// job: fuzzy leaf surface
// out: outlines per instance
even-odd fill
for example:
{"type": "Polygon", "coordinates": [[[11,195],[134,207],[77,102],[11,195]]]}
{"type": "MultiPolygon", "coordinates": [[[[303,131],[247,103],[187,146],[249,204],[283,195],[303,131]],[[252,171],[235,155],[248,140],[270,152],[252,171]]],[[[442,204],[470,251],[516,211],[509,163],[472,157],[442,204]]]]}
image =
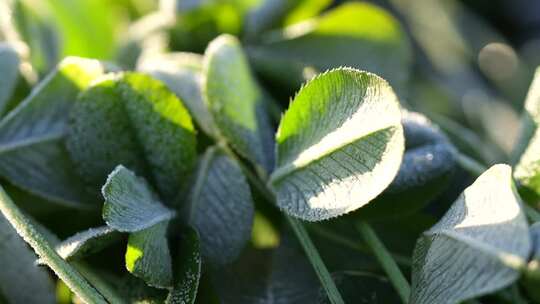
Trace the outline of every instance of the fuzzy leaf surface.
{"type": "Polygon", "coordinates": [[[174,217],[175,212],[164,206],[157,195],[143,178],[137,176],[132,172],[122,166],[118,166],[109,176],[106,183],[103,187],[102,192],[105,201],[103,209],[103,218],[109,227],[124,232],[137,232],[148,228],[158,223],[166,221],[174,217]]]}
{"type": "Polygon", "coordinates": [[[453,304],[498,290],[509,285],[519,278],[521,266],[526,262],[531,250],[527,221],[521,209],[519,196],[513,191],[511,167],[505,165],[495,165],[482,174],[472,185],[468,187],[439,222],[420,237],[415,248],[413,258],[413,273],[411,299],[410,304],[430,303],[453,304]]]}
{"type": "Polygon", "coordinates": [[[239,255],[251,236],[254,214],[253,202],[249,186],[238,164],[218,148],[213,147],[208,149],[201,161],[191,199],[192,204],[190,223],[199,231],[202,255],[212,263],[220,265],[232,262],[239,255]]]}
{"type": "Polygon", "coordinates": [[[269,180],[276,194],[278,206],[287,213],[305,220],[316,221],[327,219],[345,214],[365,205],[378,195],[391,183],[398,171],[404,151],[404,138],[398,101],[391,87],[381,78],[373,74],[348,68],[340,68],[321,74],[306,84],[298,93],[283,116],[276,136],[277,146],[277,165],[269,180]]]}
{"type": "Polygon", "coordinates": [[[268,172],[273,168],[273,149],[272,130],[265,106],[264,93],[258,85],[250,69],[246,58],[239,41],[235,37],[228,35],[222,35],[211,42],[206,50],[203,66],[204,84],[203,90],[205,98],[220,133],[231,145],[237,152],[268,172]]]}
{"type": "Polygon", "coordinates": [[[120,233],[112,228],[107,226],[100,226],[102,227],[93,228],[77,233],[63,241],[56,246],[56,251],[62,258],[66,260],[79,259],[91,254],[99,251],[120,238],[120,233]]]}
{"type": "Polygon", "coordinates": [[[87,87],[89,83],[103,73],[103,66],[99,61],[73,57],[69,57],[64,60],[34,88],[28,97],[18,106],[4,117],[0,122],[0,175],[12,183],[34,194],[50,200],[71,206],[84,207],[88,200],[85,194],[83,183],[77,174],[64,148],[63,142],[66,132],[69,108],[71,108],[78,93],[87,87]]]}

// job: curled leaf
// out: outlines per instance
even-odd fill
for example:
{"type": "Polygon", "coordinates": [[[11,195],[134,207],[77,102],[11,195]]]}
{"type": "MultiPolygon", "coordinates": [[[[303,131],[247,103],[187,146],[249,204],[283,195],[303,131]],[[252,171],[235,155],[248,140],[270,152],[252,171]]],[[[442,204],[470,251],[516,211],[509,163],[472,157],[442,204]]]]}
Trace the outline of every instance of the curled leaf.
{"type": "Polygon", "coordinates": [[[110,174],[105,185],[103,186],[102,193],[105,200],[103,211],[103,218],[108,226],[123,232],[137,232],[148,228],[158,223],[167,221],[174,217],[175,212],[169,209],[163,205],[158,197],[143,178],[137,176],[132,172],[120,165],[110,174]]]}
{"type": "Polygon", "coordinates": [[[238,164],[218,148],[214,147],[208,149],[201,161],[197,175],[196,182],[191,195],[191,215],[190,222],[199,231],[202,255],[212,263],[220,265],[232,262],[239,255],[251,236],[251,231],[253,223],[254,209],[250,188],[238,164]]]}
{"type": "Polygon", "coordinates": [[[102,227],[92,228],[78,233],[66,239],[56,246],[56,251],[63,259],[67,260],[78,259],[99,251],[120,238],[120,233],[112,228],[103,225],[102,227]]]}
{"type": "Polygon", "coordinates": [[[167,236],[168,221],[163,221],[143,230],[138,231],[130,234],[128,241],[128,245],[125,257],[126,267],[129,272],[145,281],[149,286],[160,288],[168,288],[172,286],[172,264],[167,236]]]}
{"type": "Polygon", "coordinates": [[[525,264],[531,250],[527,221],[520,207],[520,198],[513,190],[511,168],[506,165],[495,165],[482,174],[471,186],[467,188],[441,220],[419,238],[413,255],[413,283],[410,304],[430,303],[453,304],[501,289],[518,279],[521,267],[525,264]]]}
{"type": "Polygon", "coordinates": [[[278,206],[289,214],[306,220],[315,221],[322,220],[342,215],[365,205],[378,195],[391,183],[398,171],[402,158],[404,147],[404,142],[399,105],[392,89],[383,79],[373,74],[348,68],[341,68],[326,72],[310,81],[300,90],[282,119],[276,136],[277,146],[277,165],[269,180],[276,194],[278,206]]]}

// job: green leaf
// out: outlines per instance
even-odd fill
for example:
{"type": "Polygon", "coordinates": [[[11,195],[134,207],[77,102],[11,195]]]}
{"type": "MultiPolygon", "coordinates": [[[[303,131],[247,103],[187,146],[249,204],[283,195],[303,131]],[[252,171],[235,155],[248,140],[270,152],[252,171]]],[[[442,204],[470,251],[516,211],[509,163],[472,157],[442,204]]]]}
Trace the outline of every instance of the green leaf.
{"type": "Polygon", "coordinates": [[[143,74],[135,73],[126,73],[106,76],[80,95],[71,112],[70,128],[67,138],[67,147],[81,175],[93,186],[101,185],[107,176],[117,165],[121,164],[144,176],[158,189],[160,194],[168,202],[174,199],[180,187],[195,165],[196,151],[196,143],[195,132],[188,112],[181,102],[163,83],[143,74]]]}
{"type": "Polygon", "coordinates": [[[2,76],[0,79],[0,113],[4,112],[6,106],[15,88],[19,75],[19,67],[20,61],[15,49],[8,44],[0,42],[0,69],[2,72],[2,76]]]}
{"type": "Polygon", "coordinates": [[[419,238],[413,256],[413,284],[410,304],[433,303],[456,303],[498,290],[509,285],[518,279],[521,269],[525,264],[531,250],[527,221],[520,207],[520,199],[513,189],[511,168],[506,165],[495,165],[482,174],[472,185],[468,187],[439,222],[419,238]]]}
{"type": "Polygon", "coordinates": [[[4,217],[0,214],[0,266],[2,270],[0,273],[0,294],[10,303],[56,303],[53,283],[46,270],[34,264],[36,256],[33,251],[29,249],[23,239],[21,239],[15,230],[4,217]]]}
{"type": "Polygon", "coordinates": [[[112,228],[105,226],[100,226],[102,227],[93,228],[77,233],[63,241],[55,247],[57,252],[64,260],[73,260],[80,259],[103,249],[120,238],[120,233],[112,228]]]}
{"type": "Polygon", "coordinates": [[[184,232],[180,241],[178,253],[175,262],[176,262],[174,274],[174,287],[170,292],[165,302],[167,304],[193,304],[196,298],[201,274],[201,266],[202,262],[200,256],[199,239],[196,229],[188,228],[184,232]]]}
{"type": "Polygon", "coordinates": [[[376,75],[348,68],[342,68],[329,71],[308,82],[298,93],[283,116],[276,136],[277,146],[277,166],[270,179],[271,185],[276,193],[278,206],[289,214],[310,221],[318,221],[342,215],[365,205],[378,195],[391,183],[398,171],[402,158],[404,147],[404,142],[399,105],[391,87],[382,79],[376,75]]]}
{"type": "Polygon", "coordinates": [[[233,261],[241,252],[250,238],[254,215],[254,207],[249,186],[238,164],[215,146],[207,150],[201,161],[195,183],[191,195],[191,210],[190,223],[199,231],[202,255],[214,264],[222,265],[233,261]]]}
{"type": "Polygon", "coordinates": [[[411,55],[410,44],[398,21],[382,9],[374,5],[366,3],[348,3],[339,6],[321,16],[288,27],[277,33],[272,33],[263,38],[263,43],[248,48],[248,54],[256,70],[278,87],[296,90],[304,81],[325,70],[342,66],[348,66],[376,73],[387,80],[396,90],[400,96],[404,94],[408,78],[411,55]]]}
{"type": "Polygon", "coordinates": [[[80,0],[76,1],[66,0],[50,0],[45,2],[50,10],[50,15],[56,24],[61,36],[62,46],[62,52],[64,56],[69,55],[84,56],[102,59],[110,59],[115,47],[115,34],[117,22],[121,19],[116,10],[112,8],[110,3],[106,0],[80,0]]]}
{"type": "Polygon", "coordinates": [[[406,151],[398,173],[388,188],[371,203],[357,210],[353,215],[360,216],[366,220],[374,220],[383,218],[402,217],[418,211],[448,187],[456,167],[456,150],[444,134],[424,116],[419,113],[402,111],[402,123],[404,131],[406,151]]]}
{"type": "Polygon", "coordinates": [[[125,257],[126,267],[129,272],[145,281],[150,286],[158,288],[167,288],[172,286],[172,281],[173,277],[172,270],[172,265],[167,236],[168,221],[162,221],[146,229],[130,234],[128,241],[128,245],[125,257]]]}
{"type": "Polygon", "coordinates": [[[68,115],[67,114],[79,92],[87,86],[94,79],[103,73],[103,67],[98,61],[73,57],[68,57],[61,62],[58,67],[36,86],[28,97],[16,108],[5,116],[0,122],[0,175],[15,185],[43,198],[70,206],[79,207],[89,206],[89,201],[82,184],[69,160],[62,141],[66,133],[68,115]]]}
{"type": "Polygon", "coordinates": [[[175,216],[175,212],[164,206],[157,195],[143,178],[137,176],[123,166],[119,165],[109,176],[106,183],[102,189],[102,194],[105,200],[103,208],[103,218],[109,227],[124,232],[137,232],[148,228],[156,224],[170,220],[175,216]]]}
{"type": "Polygon", "coordinates": [[[222,35],[212,41],[206,49],[203,67],[203,73],[204,81],[203,92],[215,122],[219,129],[221,134],[237,152],[268,172],[273,168],[272,130],[266,110],[264,93],[259,87],[251,72],[246,58],[239,42],[235,37],[228,35],[222,35]]]}
{"type": "Polygon", "coordinates": [[[540,197],[540,131],[538,127],[540,123],[540,66],[536,72],[525,101],[524,110],[521,121],[522,123],[519,139],[513,151],[513,158],[517,164],[515,165],[514,176],[519,183],[529,191],[535,199],[540,197]]]}
{"type": "Polygon", "coordinates": [[[202,64],[203,56],[192,53],[182,53],[171,53],[152,56],[139,61],[138,66],[138,70],[145,72],[162,81],[183,101],[199,127],[207,134],[211,136],[216,137],[218,133],[212,116],[203,100],[202,93],[202,64]]]}

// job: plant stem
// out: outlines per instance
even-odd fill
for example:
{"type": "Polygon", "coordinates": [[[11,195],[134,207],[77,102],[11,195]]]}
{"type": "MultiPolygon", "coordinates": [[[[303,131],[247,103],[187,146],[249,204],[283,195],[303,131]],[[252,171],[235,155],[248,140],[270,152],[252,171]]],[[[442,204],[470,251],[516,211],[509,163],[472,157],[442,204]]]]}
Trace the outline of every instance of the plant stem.
{"type": "Polygon", "coordinates": [[[476,176],[480,176],[483,172],[487,170],[487,168],[479,162],[472,158],[464,154],[458,152],[457,159],[457,161],[461,167],[470,173],[471,175],[476,176]]]}
{"type": "Polygon", "coordinates": [[[82,275],[57,254],[55,250],[35,228],[14,203],[0,185],[0,211],[15,229],[20,236],[31,246],[44,263],[48,265],[63,282],[82,300],[87,303],[96,304],[107,303],[103,297],[90,285],[82,275]]]}
{"type": "Polygon", "coordinates": [[[359,221],[356,226],[358,230],[372,251],[374,255],[381,265],[383,269],[389,277],[390,281],[398,293],[403,302],[404,303],[408,303],[410,292],[410,287],[408,282],[405,278],[395,261],[392,257],[387,249],[377,236],[375,232],[370,225],[365,222],[359,221]]]}
{"type": "Polygon", "coordinates": [[[72,262],[73,267],[77,269],[99,292],[106,299],[108,303],[115,304],[125,304],[126,302],[109,283],[104,280],[101,276],[92,269],[85,264],[81,262],[72,262]]]}
{"type": "Polygon", "coordinates": [[[286,215],[288,220],[311,263],[321,282],[327,294],[329,299],[332,304],[345,304],[330,274],[312,241],[309,236],[303,224],[298,220],[286,215]]]}
{"type": "MultiPolygon", "coordinates": [[[[306,227],[308,230],[313,232],[326,239],[334,242],[343,246],[359,252],[365,254],[370,254],[371,250],[367,247],[362,244],[360,244],[355,240],[350,239],[335,232],[328,229],[326,229],[321,226],[310,225],[306,227]]],[[[410,268],[411,266],[411,262],[409,258],[395,253],[390,253],[395,261],[402,266],[410,268]]]]}
{"type": "MultiPolygon", "coordinates": [[[[304,226],[300,221],[289,216],[285,215],[309,260],[326,292],[329,299],[332,304],[345,304],[329,272],[312,241],[304,226]]],[[[226,144],[222,144],[224,151],[231,157],[236,160],[238,164],[248,179],[254,187],[258,189],[265,199],[275,207],[276,205],[276,200],[272,191],[239,159],[236,156],[228,147],[226,144]]]]}

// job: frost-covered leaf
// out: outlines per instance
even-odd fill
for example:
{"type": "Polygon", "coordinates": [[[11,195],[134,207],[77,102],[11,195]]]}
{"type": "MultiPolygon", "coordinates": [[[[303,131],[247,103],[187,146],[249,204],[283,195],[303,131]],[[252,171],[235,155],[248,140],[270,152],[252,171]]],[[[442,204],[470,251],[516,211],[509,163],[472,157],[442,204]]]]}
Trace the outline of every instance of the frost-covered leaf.
{"type": "Polygon", "coordinates": [[[202,255],[214,264],[225,264],[233,261],[240,253],[250,238],[254,214],[254,210],[250,188],[238,164],[218,148],[213,147],[208,149],[201,161],[195,183],[191,195],[191,210],[190,223],[199,231],[202,255]]]}
{"type": "Polygon", "coordinates": [[[120,233],[112,228],[107,226],[100,226],[102,227],[93,228],[77,233],[63,241],[56,246],[56,250],[59,255],[66,260],[79,259],[91,254],[99,251],[106,247],[120,238],[120,233]]]}
{"type": "Polygon", "coordinates": [[[8,44],[0,42],[0,71],[2,71],[2,76],[0,79],[0,113],[4,112],[6,106],[15,88],[19,73],[19,58],[15,50],[8,44]]]}
{"type": "Polygon", "coordinates": [[[204,102],[202,96],[202,64],[203,56],[192,53],[167,53],[148,57],[141,61],[139,61],[138,70],[145,72],[162,81],[183,101],[199,127],[207,134],[211,136],[217,136],[217,128],[214,123],[213,118],[208,110],[207,106],[204,102]]]}
{"type": "Polygon", "coordinates": [[[126,267],[129,272],[145,281],[149,286],[160,288],[166,288],[171,287],[173,278],[171,257],[167,237],[167,230],[169,221],[163,221],[143,230],[129,234],[128,245],[125,257],[126,267]]]}
{"type": "Polygon", "coordinates": [[[399,105],[393,90],[383,79],[373,74],[348,68],[340,68],[325,73],[308,82],[298,93],[283,116],[276,136],[277,144],[277,166],[270,180],[276,194],[278,206],[289,214],[306,220],[315,221],[322,220],[342,215],[365,205],[378,195],[391,183],[399,169],[404,149],[404,142],[399,105]]]}
{"type": "Polygon", "coordinates": [[[245,251],[239,259],[232,264],[227,265],[212,272],[212,282],[223,304],[273,304],[280,303],[293,304],[318,303],[320,284],[312,267],[300,248],[294,241],[292,235],[287,234],[283,236],[279,247],[273,250],[261,250],[249,249],[245,251]]]}
{"type": "Polygon", "coordinates": [[[246,58],[239,42],[235,37],[228,35],[222,35],[211,42],[206,50],[203,66],[203,75],[204,79],[203,94],[221,134],[237,152],[268,172],[273,168],[273,149],[272,130],[266,110],[265,103],[265,94],[259,87],[250,69],[246,58]]]}
{"type": "Polygon", "coordinates": [[[532,251],[531,258],[534,259],[538,260],[540,263],[540,222],[537,222],[532,225],[531,225],[529,230],[530,232],[531,239],[532,251]]]}
{"type": "Polygon", "coordinates": [[[281,33],[268,35],[261,44],[248,48],[249,56],[256,70],[279,87],[289,88],[294,91],[306,80],[325,70],[342,66],[348,66],[376,73],[387,80],[394,88],[402,96],[408,78],[411,53],[409,42],[398,21],[385,11],[369,3],[347,3],[327,12],[323,15],[285,28],[281,33]]]}
{"type": "Polygon", "coordinates": [[[405,153],[398,173],[388,188],[371,203],[360,209],[354,214],[370,220],[386,217],[400,217],[417,211],[448,187],[456,167],[456,150],[443,133],[426,118],[418,113],[402,111],[402,122],[405,138],[405,153]]]}
{"type": "Polygon", "coordinates": [[[49,304],[56,303],[54,284],[46,270],[35,265],[36,255],[28,246],[6,219],[0,214],[0,269],[0,299],[5,298],[8,303],[49,304]]]}
{"type": "Polygon", "coordinates": [[[471,298],[498,290],[514,282],[520,275],[519,267],[523,266],[531,250],[527,221],[521,209],[519,196],[513,190],[511,168],[506,165],[495,165],[482,174],[472,185],[465,190],[442,219],[428,231],[424,232],[417,242],[413,258],[413,284],[410,304],[432,303],[449,304],[458,303],[471,298]]]}
{"type": "Polygon", "coordinates": [[[108,226],[122,232],[134,232],[143,230],[161,222],[167,221],[174,217],[175,212],[164,206],[157,195],[143,178],[137,176],[132,172],[120,165],[111,173],[102,189],[102,194],[105,200],[103,208],[103,218],[108,226]]]}
{"type": "Polygon", "coordinates": [[[199,239],[197,232],[191,228],[187,228],[182,235],[182,238],[179,245],[178,253],[175,259],[174,280],[174,287],[170,292],[165,302],[167,304],[193,304],[196,298],[201,274],[201,262],[199,239]]]}
{"type": "Polygon", "coordinates": [[[513,152],[513,158],[518,161],[515,166],[514,175],[517,181],[529,191],[536,198],[540,197],[540,130],[538,127],[540,123],[540,66],[536,72],[525,101],[524,110],[522,117],[522,123],[520,137],[513,152]]]}
{"type": "Polygon", "coordinates": [[[195,132],[188,112],[179,99],[162,83],[146,75],[137,73],[126,73],[106,76],[80,95],[70,114],[71,120],[67,141],[67,146],[81,176],[94,186],[101,185],[107,176],[117,165],[121,164],[147,178],[167,201],[172,200],[176,195],[182,183],[195,165],[196,149],[195,132]]]}
{"type": "Polygon", "coordinates": [[[72,206],[83,206],[88,202],[83,185],[76,173],[63,145],[63,141],[66,131],[69,110],[78,93],[86,87],[93,80],[103,73],[103,67],[99,61],[72,57],[68,57],[61,62],[57,68],[42,80],[22,103],[4,117],[0,122],[0,175],[12,183],[34,194],[50,200],[72,206]]]}

